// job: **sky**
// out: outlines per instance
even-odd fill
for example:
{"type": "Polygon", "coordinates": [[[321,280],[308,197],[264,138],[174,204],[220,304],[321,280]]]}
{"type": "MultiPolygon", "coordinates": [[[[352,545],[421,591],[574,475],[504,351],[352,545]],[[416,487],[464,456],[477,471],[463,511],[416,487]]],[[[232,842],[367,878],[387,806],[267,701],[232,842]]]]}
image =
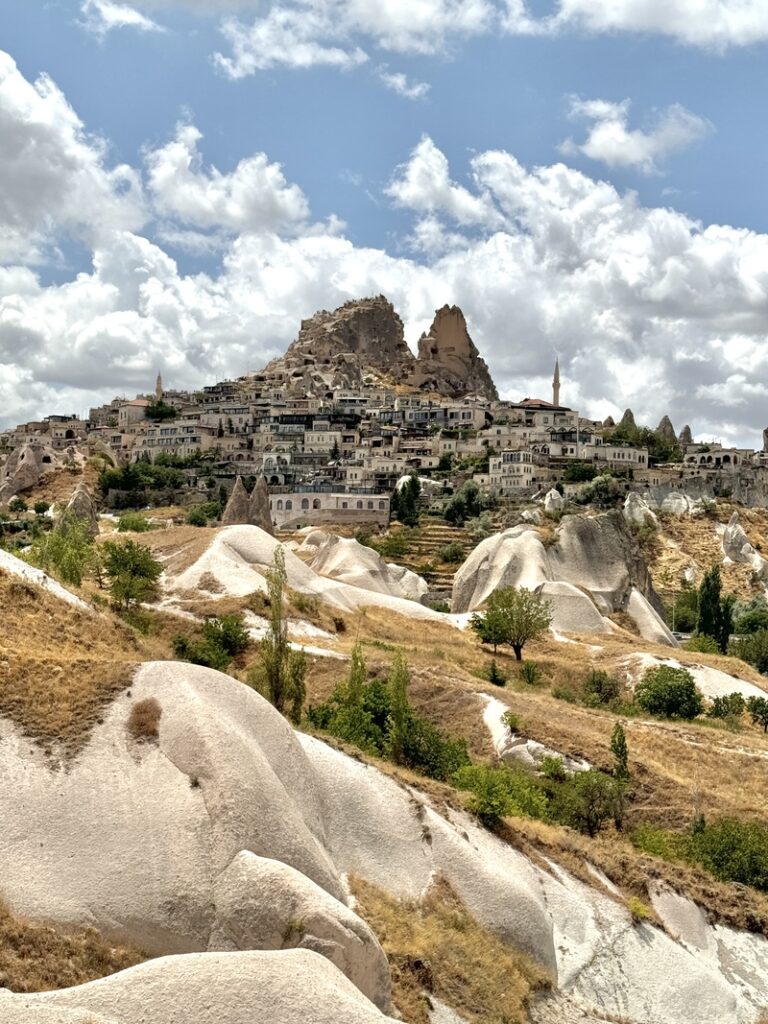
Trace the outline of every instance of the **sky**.
{"type": "Polygon", "coordinates": [[[702,439],[759,448],[768,418],[768,132],[768,1],[752,0],[135,0],[0,0],[0,428],[52,413],[79,413],[104,400],[151,390],[159,370],[167,387],[192,388],[257,370],[295,339],[301,319],[354,298],[383,293],[396,305],[412,349],[442,304],[458,304],[504,398],[549,397],[554,359],[560,357],[563,402],[592,418],[618,417],[630,406],[638,422],[655,426],[664,414],[702,439]]]}

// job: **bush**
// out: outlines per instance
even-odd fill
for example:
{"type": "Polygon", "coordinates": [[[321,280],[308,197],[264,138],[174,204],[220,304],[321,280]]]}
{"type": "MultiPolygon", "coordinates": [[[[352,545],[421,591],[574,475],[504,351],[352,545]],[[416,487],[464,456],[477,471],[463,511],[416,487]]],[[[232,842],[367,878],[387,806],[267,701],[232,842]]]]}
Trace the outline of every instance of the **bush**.
{"type": "Polygon", "coordinates": [[[40,500],[35,502],[33,508],[36,515],[45,515],[50,507],[50,503],[40,500]]]}
{"type": "Polygon", "coordinates": [[[601,670],[593,669],[588,675],[583,687],[584,703],[591,707],[607,706],[619,699],[623,691],[623,685],[618,679],[601,670]]]}
{"type": "Polygon", "coordinates": [[[639,706],[648,713],[657,717],[676,718],[691,720],[701,714],[703,709],[702,697],[695,684],[693,677],[686,669],[660,665],[647,671],[635,690],[635,698],[639,706]]]}
{"type": "Polygon", "coordinates": [[[200,527],[206,527],[208,524],[208,518],[204,510],[202,505],[192,506],[187,513],[185,517],[185,522],[189,525],[200,527]]]}
{"type": "Polygon", "coordinates": [[[744,822],[727,817],[711,825],[706,825],[691,836],[689,856],[722,881],[730,881],[748,885],[763,891],[768,891],[768,826],[754,821],[744,822]]]}
{"type": "Polygon", "coordinates": [[[127,730],[132,739],[137,742],[156,741],[159,735],[159,724],[162,712],[161,706],[156,698],[148,698],[133,704],[127,722],[127,730]]]}
{"type": "Polygon", "coordinates": [[[740,692],[735,692],[727,695],[715,697],[712,701],[711,705],[707,711],[709,717],[720,719],[740,719],[746,708],[746,701],[740,692]]]}
{"type": "Polygon", "coordinates": [[[739,634],[748,634],[755,633],[761,630],[768,630],[768,609],[755,609],[742,615],[736,620],[734,628],[735,632],[739,634]]]}
{"type": "Polygon", "coordinates": [[[715,639],[705,634],[694,634],[690,639],[683,644],[683,649],[692,652],[700,653],[717,654],[721,653],[719,645],[715,639]]]}
{"type": "Polygon", "coordinates": [[[79,587],[85,577],[96,565],[97,557],[90,531],[90,524],[84,519],[65,512],[50,532],[36,538],[25,556],[28,561],[47,572],[53,571],[62,582],[79,587]]]}
{"type": "Polygon", "coordinates": [[[563,782],[568,778],[568,774],[565,768],[563,758],[555,755],[547,755],[542,758],[539,766],[539,770],[543,776],[551,781],[558,782],[563,782]]]}
{"type": "Polygon", "coordinates": [[[469,807],[487,827],[493,828],[506,816],[517,816],[544,819],[547,814],[548,798],[537,779],[528,772],[505,765],[494,767],[483,765],[469,765],[454,773],[453,782],[459,789],[468,790],[472,793],[469,802],[469,807]]]}
{"type": "Polygon", "coordinates": [[[768,629],[760,629],[755,632],[743,636],[731,642],[728,652],[752,665],[762,674],[768,674],[768,629]]]}
{"type": "Polygon", "coordinates": [[[449,564],[456,564],[462,562],[464,558],[464,547],[461,543],[454,541],[439,549],[437,553],[439,561],[449,564]]]}
{"type": "Polygon", "coordinates": [[[179,657],[192,663],[212,668],[221,671],[226,671],[235,656],[245,651],[251,645],[251,638],[238,614],[231,614],[206,620],[198,637],[191,638],[183,635],[176,636],[172,641],[175,654],[179,657]]]}
{"type": "Polygon", "coordinates": [[[118,532],[146,532],[152,530],[153,526],[147,520],[143,515],[135,512],[125,512],[119,517],[117,527],[118,532]]]}
{"type": "Polygon", "coordinates": [[[764,732],[768,732],[768,699],[761,697],[756,697],[752,696],[747,699],[747,707],[753,724],[760,725],[764,728],[764,732]]]}
{"type": "Polygon", "coordinates": [[[641,923],[648,920],[652,917],[652,912],[648,905],[635,896],[630,896],[627,900],[627,908],[632,918],[633,922],[637,923],[641,923]]]}
{"type": "Polygon", "coordinates": [[[495,658],[491,660],[491,661],[487,669],[487,673],[486,677],[491,684],[501,687],[505,686],[507,682],[507,677],[499,668],[495,658]]]}
{"type": "Polygon", "coordinates": [[[519,665],[518,673],[520,680],[525,683],[532,686],[538,684],[540,677],[540,668],[537,662],[530,660],[525,660],[519,665]]]}
{"type": "Polygon", "coordinates": [[[551,803],[551,812],[554,819],[560,823],[567,825],[593,837],[601,830],[606,821],[613,819],[617,825],[621,823],[623,812],[623,785],[618,781],[594,769],[576,773],[558,788],[551,803]]]}
{"type": "Polygon", "coordinates": [[[9,502],[8,507],[10,512],[14,514],[19,514],[28,511],[28,505],[26,501],[18,496],[14,496],[9,502]]]}

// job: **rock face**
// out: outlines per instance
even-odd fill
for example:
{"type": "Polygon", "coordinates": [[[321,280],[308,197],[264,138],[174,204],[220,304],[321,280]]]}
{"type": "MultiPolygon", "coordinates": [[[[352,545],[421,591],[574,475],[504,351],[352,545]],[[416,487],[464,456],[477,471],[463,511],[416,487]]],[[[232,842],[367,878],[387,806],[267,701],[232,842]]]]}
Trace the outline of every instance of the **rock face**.
{"type": "Polygon", "coordinates": [[[274,529],[271,518],[268,487],[264,476],[260,475],[257,479],[250,496],[248,523],[256,526],[270,534],[274,534],[274,529]]]}
{"type": "Polygon", "coordinates": [[[547,515],[556,515],[562,512],[565,506],[563,496],[554,488],[545,495],[544,502],[544,510],[547,515]]]}
{"type": "Polygon", "coordinates": [[[468,394],[482,395],[486,400],[498,400],[498,394],[485,361],[481,357],[469,334],[463,313],[459,307],[446,305],[437,311],[429,332],[419,339],[416,366],[408,381],[417,387],[436,391],[441,394],[458,397],[468,394]]]}
{"type": "Polygon", "coordinates": [[[266,373],[285,372],[298,381],[303,379],[308,389],[361,386],[366,367],[383,374],[400,376],[412,368],[414,359],[405,341],[402,321],[392,305],[383,295],[376,297],[348,302],[332,312],[323,310],[301,323],[299,335],[284,355],[270,362],[265,369],[266,373]]]}
{"type": "Polygon", "coordinates": [[[348,302],[332,312],[321,311],[302,323],[299,335],[283,356],[271,361],[263,371],[268,374],[285,374],[295,384],[304,386],[311,394],[339,388],[362,386],[367,375],[372,374],[451,397],[477,393],[493,401],[498,395],[485,362],[480,356],[468,332],[464,316],[460,308],[446,306],[437,311],[431,329],[419,340],[419,355],[416,360],[405,341],[402,321],[390,302],[381,296],[348,302]]]}
{"type": "Polygon", "coordinates": [[[520,586],[539,591],[552,603],[554,629],[575,632],[609,632],[614,628],[606,616],[613,612],[625,611],[633,618],[642,634],[649,639],[674,646],[675,642],[654,607],[658,602],[647,569],[621,512],[611,512],[597,517],[565,516],[557,530],[555,542],[545,548],[535,527],[521,525],[487,538],[478,545],[455,575],[451,610],[457,613],[471,611],[481,606],[495,589],[505,586],[520,586]]]}
{"type": "Polygon", "coordinates": [[[37,486],[43,474],[55,468],[57,464],[57,453],[52,449],[39,444],[27,444],[13,450],[0,472],[0,504],[6,503],[15,495],[24,490],[37,486]]]}
{"type": "Polygon", "coordinates": [[[385,1024],[393,1020],[379,1012],[347,979],[320,955],[300,949],[282,952],[213,953],[165,957],[81,986],[51,992],[17,995],[0,990],[0,1018],[4,1024],[188,1024],[305,1024],[385,1024]]]}
{"type": "Polygon", "coordinates": [[[643,498],[636,492],[630,492],[625,500],[624,507],[624,515],[628,523],[635,528],[640,528],[648,526],[658,528],[658,520],[655,514],[643,498]]]}
{"type": "Polygon", "coordinates": [[[619,424],[619,427],[636,427],[635,419],[632,410],[628,408],[625,411],[619,424]]]}
{"type": "Polygon", "coordinates": [[[667,415],[664,415],[658,425],[656,429],[655,433],[666,442],[675,443],[677,438],[672,422],[667,415]]]}
{"type": "Polygon", "coordinates": [[[76,488],[65,510],[69,514],[87,522],[91,536],[97,536],[99,532],[99,522],[95,504],[92,496],[85,483],[81,481],[76,488]]]}
{"type": "Polygon", "coordinates": [[[357,540],[338,537],[317,529],[308,534],[299,550],[309,557],[308,565],[320,575],[372,592],[399,598],[420,600],[428,591],[428,584],[415,573],[397,565],[386,563],[375,550],[360,544],[357,540]]]}
{"type": "Polygon", "coordinates": [[[724,530],[722,536],[722,548],[726,561],[751,565],[758,578],[763,582],[768,581],[768,563],[756,550],[750,543],[743,528],[740,523],[738,513],[734,512],[724,530]]]}
{"type": "Polygon", "coordinates": [[[221,519],[222,526],[247,525],[250,521],[250,497],[241,477],[237,476],[235,483],[224,510],[221,519]]]}
{"type": "Polygon", "coordinates": [[[61,774],[6,721],[0,721],[0,812],[4,825],[0,848],[4,862],[3,896],[18,914],[70,925],[91,925],[154,954],[215,950],[304,948],[319,952],[343,970],[366,996],[383,1008],[390,1000],[387,962],[371,930],[347,906],[344,884],[329,854],[313,771],[290,726],[268,703],[231,678],[198,666],[161,661],[142,665],[128,692],[113,703],[84,752],[61,774]],[[151,699],[159,705],[157,736],[136,738],[129,725],[134,707],[151,699]]]}
{"type": "Polygon", "coordinates": [[[689,425],[685,425],[680,433],[679,438],[680,444],[684,446],[693,444],[693,438],[690,426],[689,425]]]}

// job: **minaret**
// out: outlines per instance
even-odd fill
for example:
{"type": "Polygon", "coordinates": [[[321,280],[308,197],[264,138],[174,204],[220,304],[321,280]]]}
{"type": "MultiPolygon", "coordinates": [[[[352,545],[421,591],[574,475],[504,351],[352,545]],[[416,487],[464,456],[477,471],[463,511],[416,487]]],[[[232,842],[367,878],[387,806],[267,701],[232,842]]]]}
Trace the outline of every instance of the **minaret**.
{"type": "Polygon", "coordinates": [[[156,401],[159,402],[163,399],[163,386],[162,377],[159,372],[156,379],[155,393],[156,401]]]}
{"type": "Polygon", "coordinates": [[[559,358],[556,358],[553,381],[552,388],[553,386],[553,404],[556,408],[560,406],[560,381],[559,358]]]}

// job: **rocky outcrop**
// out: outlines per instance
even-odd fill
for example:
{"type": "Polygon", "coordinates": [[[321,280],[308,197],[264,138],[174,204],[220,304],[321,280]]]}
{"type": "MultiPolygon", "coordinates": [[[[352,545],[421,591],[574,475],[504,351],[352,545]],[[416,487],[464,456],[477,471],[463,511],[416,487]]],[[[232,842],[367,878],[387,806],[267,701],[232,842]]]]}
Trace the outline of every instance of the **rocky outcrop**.
{"type": "Polygon", "coordinates": [[[415,573],[397,565],[386,563],[375,550],[360,544],[357,540],[343,538],[317,530],[308,534],[299,550],[308,557],[308,565],[321,576],[351,585],[366,591],[387,595],[392,597],[420,601],[428,591],[428,584],[415,573]]]}
{"type": "Polygon", "coordinates": [[[76,488],[65,509],[64,516],[74,516],[87,523],[90,534],[94,537],[99,534],[99,525],[98,516],[94,500],[85,482],[81,481],[76,488]]]}
{"type": "Polygon", "coordinates": [[[361,387],[368,377],[381,378],[450,397],[478,394],[489,400],[496,400],[498,395],[487,366],[470,337],[463,313],[457,306],[445,306],[436,312],[430,331],[419,339],[418,358],[414,357],[405,341],[402,321],[389,300],[381,296],[351,301],[332,311],[321,311],[302,323],[299,335],[284,355],[271,361],[263,372],[268,375],[281,375],[312,393],[347,387],[361,387]]]}
{"type": "Polygon", "coordinates": [[[673,444],[675,444],[677,440],[677,436],[670,418],[666,415],[664,415],[658,425],[655,432],[657,436],[666,442],[673,444]]]}
{"type": "Polygon", "coordinates": [[[681,431],[679,437],[679,443],[684,446],[693,444],[693,438],[690,426],[686,424],[681,431]]]}
{"type": "Polygon", "coordinates": [[[603,428],[608,429],[613,429],[616,425],[613,417],[609,415],[603,422],[603,428]]]}
{"type": "Polygon", "coordinates": [[[400,377],[412,368],[415,360],[405,341],[402,321],[392,305],[383,295],[377,297],[351,301],[331,312],[323,310],[301,323],[299,335],[283,356],[269,362],[264,373],[283,373],[305,383],[311,392],[319,388],[360,387],[367,369],[372,369],[382,375],[400,377]]]}
{"type": "Polygon", "coordinates": [[[407,379],[409,383],[421,389],[432,390],[444,395],[459,397],[469,394],[477,394],[490,401],[498,399],[498,394],[485,361],[481,357],[469,334],[464,315],[459,307],[446,305],[437,311],[428,333],[422,335],[418,343],[418,356],[413,373],[407,379]]]}
{"type": "Polygon", "coordinates": [[[637,529],[645,527],[658,528],[658,520],[655,514],[643,498],[636,492],[630,492],[625,499],[624,508],[624,517],[631,526],[637,529]]]}
{"type": "Polygon", "coordinates": [[[619,427],[625,427],[636,428],[636,423],[632,410],[628,408],[625,411],[619,424],[619,427]]]}
{"type": "Polygon", "coordinates": [[[275,534],[271,516],[267,483],[264,476],[259,476],[250,495],[249,508],[249,523],[256,526],[270,534],[275,534]]]}
{"type": "Polygon", "coordinates": [[[15,994],[0,989],[0,1019],[6,1024],[180,1024],[323,1024],[393,1024],[324,958],[305,949],[276,952],[201,953],[160,958],[85,985],[56,991],[28,994],[15,994]]]}
{"type": "Polygon", "coordinates": [[[563,497],[560,492],[553,488],[544,496],[544,510],[547,515],[556,516],[562,513],[565,506],[565,502],[563,497]]]}
{"type": "Polygon", "coordinates": [[[250,523],[250,497],[241,476],[237,476],[234,486],[221,517],[221,526],[246,525],[250,523]]]}
{"type": "Polygon", "coordinates": [[[516,586],[538,591],[551,602],[553,613],[553,628],[566,631],[592,633],[608,632],[613,628],[606,616],[623,610],[632,617],[641,633],[649,639],[675,646],[675,641],[658,614],[659,602],[652,585],[649,573],[622,513],[617,511],[594,517],[570,515],[563,519],[555,535],[555,541],[545,547],[536,529],[529,526],[518,526],[488,538],[478,545],[455,575],[451,610],[457,613],[471,611],[481,606],[495,589],[506,586],[516,586]]]}
{"type": "Polygon", "coordinates": [[[26,444],[12,450],[0,473],[0,504],[6,503],[15,495],[38,485],[42,476],[57,466],[57,454],[52,448],[38,444],[26,444]]]}
{"type": "Polygon", "coordinates": [[[725,561],[740,564],[746,564],[750,565],[758,578],[763,582],[768,582],[768,563],[756,550],[749,541],[739,519],[738,513],[734,512],[723,531],[722,538],[722,547],[725,561]]]}

